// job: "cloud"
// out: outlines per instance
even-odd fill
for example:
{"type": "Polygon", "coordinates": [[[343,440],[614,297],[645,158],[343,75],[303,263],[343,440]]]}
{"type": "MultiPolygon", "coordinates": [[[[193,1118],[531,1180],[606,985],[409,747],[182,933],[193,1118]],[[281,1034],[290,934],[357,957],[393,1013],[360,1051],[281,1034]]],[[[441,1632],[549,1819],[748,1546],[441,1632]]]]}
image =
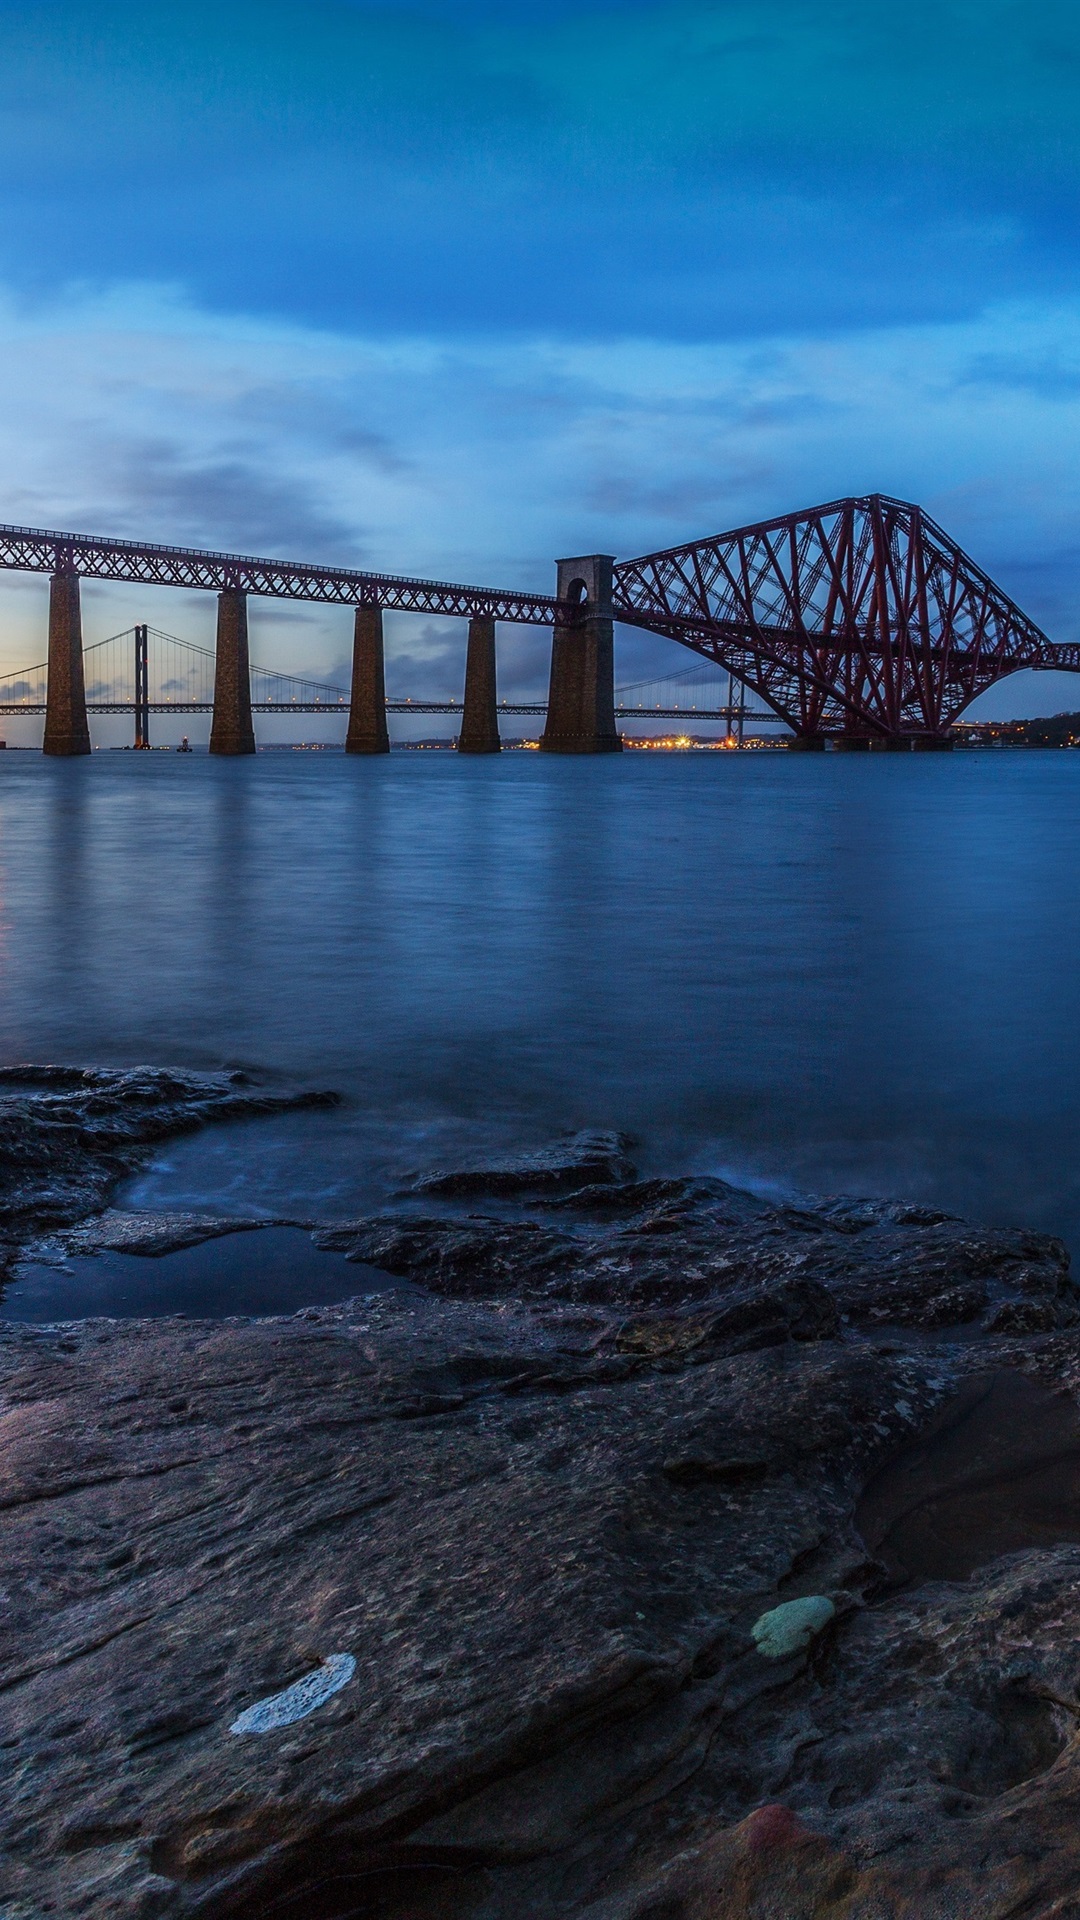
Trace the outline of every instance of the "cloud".
{"type": "Polygon", "coordinates": [[[93,0],[28,0],[3,8],[4,58],[0,84],[0,273],[29,296],[87,284],[178,278],[201,305],[368,332],[505,330],[607,338],[614,332],[694,339],[971,316],[989,299],[1077,289],[1076,222],[1080,197],[1080,123],[1075,108],[1080,26],[1065,0],[1033,0],[1025,7],[960,0],[910,0],[900,32],[890,10],[822,0],[664,0],[664,4],[379,4],[345,0],[238,0],[230,7],[93,0]]]}
{"type": "Polygon", "coordinates": [[[1025,391],[1045,399],[1074,398],[1080,394],[1080,362],[1070,364],[1057,352],[1052,350],[1031,355],[1015,352],[976,355],[959,377],[961,383],[1025,391]]]}
{"type": "MultiPolygon", "coordinates": [[[[165,288],[133,287],[36,306],[0,301],[0,518],[352,564],[434,578],[550,590],[557,555],[579,552],[641,553],[846,494],[878,490],[917,500],[1057,639],[1080,633],[1080,393],[1022,373],[1080,364],[1080,303],[998,305],[969,323],[780,334],[764,341],[685,344],[660,339],[366,335],[218,315],[165,288]],[[971,371],[1007,363],[1018,377],[980,382],[971,371]]],[[[260,664],[328,680],[340,679],[350,640],[348,611],[254,602],[251,615],[260,664]]],[[[392,685],[397,693],[461,693],[465,625],[387,616],[392,685]]],[[[162,593],[149,611],[142,590],[87,584],[87,638],[121,630],[138,617],[207,645],[213,613],[204,596],[162,593]]],[[[0,656],[7,672],[42,658],[45,583],[0,582],[0,656]]],[[[507,629],[499,639],[502,690],[525,697],[545,691],[547,635],[507,629]]],[[[619,677],[640,678],[686,664],[671,642],[621,634],[619,677]]]]}
{"type": "Polygon", "coordinates": [[[764,489],[779,476],[765,464],[735,468],[724,474],[700,472],[674,477],[661,486],[652,482],[646,474],[629,472],[607,474],[597,478],[590,493],[589,504],[599,513],[610,518],[634,516],[702,525],[711,514],[714,521],[733,502],[764,489]]]}
{"type": "MultiPolygon", "coordinates": [[[[499,584],[550,587],[555,555],[584,548],[637,553],[830,496],[876,489],[918,498],[1054,634],[1080,630],[1080,561],[1072,535],[1080,504],[1079,15],[1066,0],[910,0],[903,15],[842,0],[305,0],[188,0],[0,0],[0,515],[26,523],[71,525],[499,584]]],[[[252,609],[264,663],[321,674],[347,650],[347,615],[275,606],[252,609]]],[[[461,632],[397,617],[388,627],[402,674],[459,684],[461,632]]],[[[41,657],[43,582],[0,586],[0,653],[15,666],[41,657]]],[[[500,669],[514,692],[543,690],[547,640],[523,631],[503,638],[500,669]]],[[[146,615],[136,591],[87,586],[87,623],[99,635],[146,615]]],[[[212,608],[182,593],[160,598],[162,624],[205,642],[212,608]]],[[[620,653],[639,677],[672,650],[643,636],[621,636],[620,653]]]]}
{"type": "Polygon", "coordinates": [[[74,506],[73,517],[79,527],[100,519],[102,491],[118,503],[106,522],[109,530],[124,537],[139,537],[148,523],[173,528],[175,544],[213,546],[222,527],[229,527],[232,550],[283,556],[359,553],[363,539],[343,520],[321,509],[309,485],[268,472],[254,448],[245,455],[205,460],[191,459],[181,444],[162,439],[85,449],[97,472],[96,500],[74,506]]]}

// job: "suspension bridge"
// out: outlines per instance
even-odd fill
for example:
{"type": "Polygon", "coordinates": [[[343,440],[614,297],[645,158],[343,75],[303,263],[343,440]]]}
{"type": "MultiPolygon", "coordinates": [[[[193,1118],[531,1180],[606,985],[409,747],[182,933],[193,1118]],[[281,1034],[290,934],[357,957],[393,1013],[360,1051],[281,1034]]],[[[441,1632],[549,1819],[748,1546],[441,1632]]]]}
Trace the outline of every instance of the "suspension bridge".
{"type": "MultiPolygon", "coordinates": [[[[150,716],[213,713],[216,657],[212,650],[148,625],[138,624],[83,648],[85,700],[88,715],[133,716],[135,747],[150,748],[150,716]]],[[[778,726],[777,715],[747,705],[744,687],[703,661],[682,671],[616,688],[615,719],[625,721],[724,722],[727,738],[742,742],[747,722],[778,726]]],[[[349,715],[350,688],[251,664],[249,668],[252,712],[270,714],[349,715]]],[[[46,714],[48,663],[44,661],[0,680],[0,716],[46,714]]],[[[387,713],[463,716],[464,701],[404,696],[384,700],[387,713]]],[[[498,716],[544,716],[544,702],[498,700],[498,716]]]]}
{"type": "MultiPolygon", "coordinates": [[[[953,745],[952,727],[968,704],[998,680],[1021,669],[1080,671],[1080,643],[1054,643],[919,506],[875,493],[832,502],[632,560],[594,555],[558,561],[553,596],[79,534],[0,525],[0,567],[50,576],[48,662],[18,680],[42,696],[8,703],[45,710],[44,752],[67,755],[90,752],[89,711],[135,710],[136,736],[146,737],[153,685],[172,711],[184,706],[182,682],[209,693],[184,709],[212,711],[210,751],[223,754],[254,753],[253,712],[348,710],[347,752],[388,752],[387,710],[456,711],[456,703],[386,702],[383,619],[386,610],[469,619],[459,750],[498,751],[500,712],[534,711],[497,702],[496,623],[552,629],[550,685],[540,746],[551,753],[596,753],[620,750],[614,683],[614,630],[617,622],[662,635],[696,654],[762,701],[765,714],[788,727],[795,749],[943,748],[953,745]],[[124,635],[83,648],[80,584],[83,577],[182,588],[217,594],[217,636],[213,654],[157,633],[152,664],[149,626],[136,627],[133,700],[109,703],[118,682],[105,651],[124,635]],[[355,611],[349,691],[250,667],[247,604],[250,595],[351,607],[355,611]],[[162,675],[159,654],[177,668],[162,675]]],[[[653,706],[652,715],[686,718],[686,708],[653,706]]],[[[698,717],[722,718],[720,703],[698,717]]]]}

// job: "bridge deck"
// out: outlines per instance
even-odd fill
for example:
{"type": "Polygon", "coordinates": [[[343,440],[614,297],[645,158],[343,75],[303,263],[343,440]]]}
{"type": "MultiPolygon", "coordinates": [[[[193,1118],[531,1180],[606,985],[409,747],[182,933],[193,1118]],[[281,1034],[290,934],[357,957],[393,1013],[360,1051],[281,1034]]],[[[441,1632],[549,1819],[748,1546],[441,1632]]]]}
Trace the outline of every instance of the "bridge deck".
{"type": "MultiPolygon", "coordinates": [[[[626,720],[676,719],[686,722],[699,720],[748,721],[778,725],[786,724],[773,713],[733,707],[706,708],[618,707],[614,708],[616,718],[626,720]]],[[[338,702],[252,702],[252,711],[270,714],[348,714],[348,701],[338,702]]],[[[463,714],[461,702],[411,701],[386,701],[387,712],[406,714],[463,714]]],[[[213,713],[212,702],[150,702],[146,710],[155,714],[213,713]]],[[[87,713],[93,715],[127,715],[136,712],[135,702],[87,702],[87,713]]],[[[500,715],[546,715],[546,703],[500,703],[497,710],[500,715]]],[[[0,716],[44,714],[46,710],[44,703],[0,703],[0,716]]]]}
{"type": "Polygon", "coordinates": [[[487,616],[500,621],[553,626],[561,604],[553,595],[508,591],[338,568],[9,525],[0,525],[0,569],[52,574],[66,571],[90,578],[214,591],[238,590],[262,597],[285,598],[350,606],[369,604],[392,610],[458,617],[487,616]]]}

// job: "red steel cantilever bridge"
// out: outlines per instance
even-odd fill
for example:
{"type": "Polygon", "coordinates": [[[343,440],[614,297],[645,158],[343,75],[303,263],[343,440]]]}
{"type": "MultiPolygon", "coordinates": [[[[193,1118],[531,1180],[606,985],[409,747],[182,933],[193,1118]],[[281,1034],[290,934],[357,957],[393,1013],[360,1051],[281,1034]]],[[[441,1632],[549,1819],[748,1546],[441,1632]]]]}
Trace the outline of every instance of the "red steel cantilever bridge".
{"type": "Polygon", "coordinates": [[[996,681],[1022,668],[1080,669],[1080,644],[1055,645],[918,506],[879,495],[846,499],[619,565],[617,572],[617,618],[661,632],[722,663],[788,722],[797,740],[815,744],[826,734],[883,744],[941,740],[966,706],[996,681]]]}
{"type": "Polygon", "coordinates": [[[495,622],[550,626],[554,629],[551,684],[543,744],[549,751],[617,751],[613,698],[612,623],[621,622],[667,636],[729,671],[791,729],[794,746],[948,746],[951,725],[967,705],[996,681],[1022,668],[1080,670],[1080,644],[1054,644],[919,507],[880,494],[835,502],[625,562],[602,555],[559,562],[556,595],[509,592],[397,576],[8,526],[0,526],[0,566],[52,576],[45,750],[62,753],[88,751],[78,590],[80,577],[209,590],[219,595],[212,751],[253,751],[246,609],[248,594],[347,605],[356,609],[349,745],[356,752],[386,751],[381,617],[384,609],[469,618],[470,632],[461,745],[485,752],[497,746],[494,647],[495,622]]]}

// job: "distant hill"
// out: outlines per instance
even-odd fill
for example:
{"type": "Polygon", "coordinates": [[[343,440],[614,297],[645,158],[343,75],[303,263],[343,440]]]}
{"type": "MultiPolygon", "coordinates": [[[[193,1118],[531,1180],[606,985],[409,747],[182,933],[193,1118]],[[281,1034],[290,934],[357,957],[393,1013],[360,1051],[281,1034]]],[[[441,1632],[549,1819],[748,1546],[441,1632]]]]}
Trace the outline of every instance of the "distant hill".
{"type": "Polygon", "coordinates": [[[973,745],[1061,747],[1080,746],[1080,712],[1065,712],[1050,717],[1024,720],[961,723],[956,732],[959,739],[973,745]]]}
{"type": "Polygon", "coordinates": [[[1080,712],[1066,712],[1047,718],[1030,720],[1023,724],[1027,744],[1042,746],[1064,746],[1080,744],[1080,712]]]}

